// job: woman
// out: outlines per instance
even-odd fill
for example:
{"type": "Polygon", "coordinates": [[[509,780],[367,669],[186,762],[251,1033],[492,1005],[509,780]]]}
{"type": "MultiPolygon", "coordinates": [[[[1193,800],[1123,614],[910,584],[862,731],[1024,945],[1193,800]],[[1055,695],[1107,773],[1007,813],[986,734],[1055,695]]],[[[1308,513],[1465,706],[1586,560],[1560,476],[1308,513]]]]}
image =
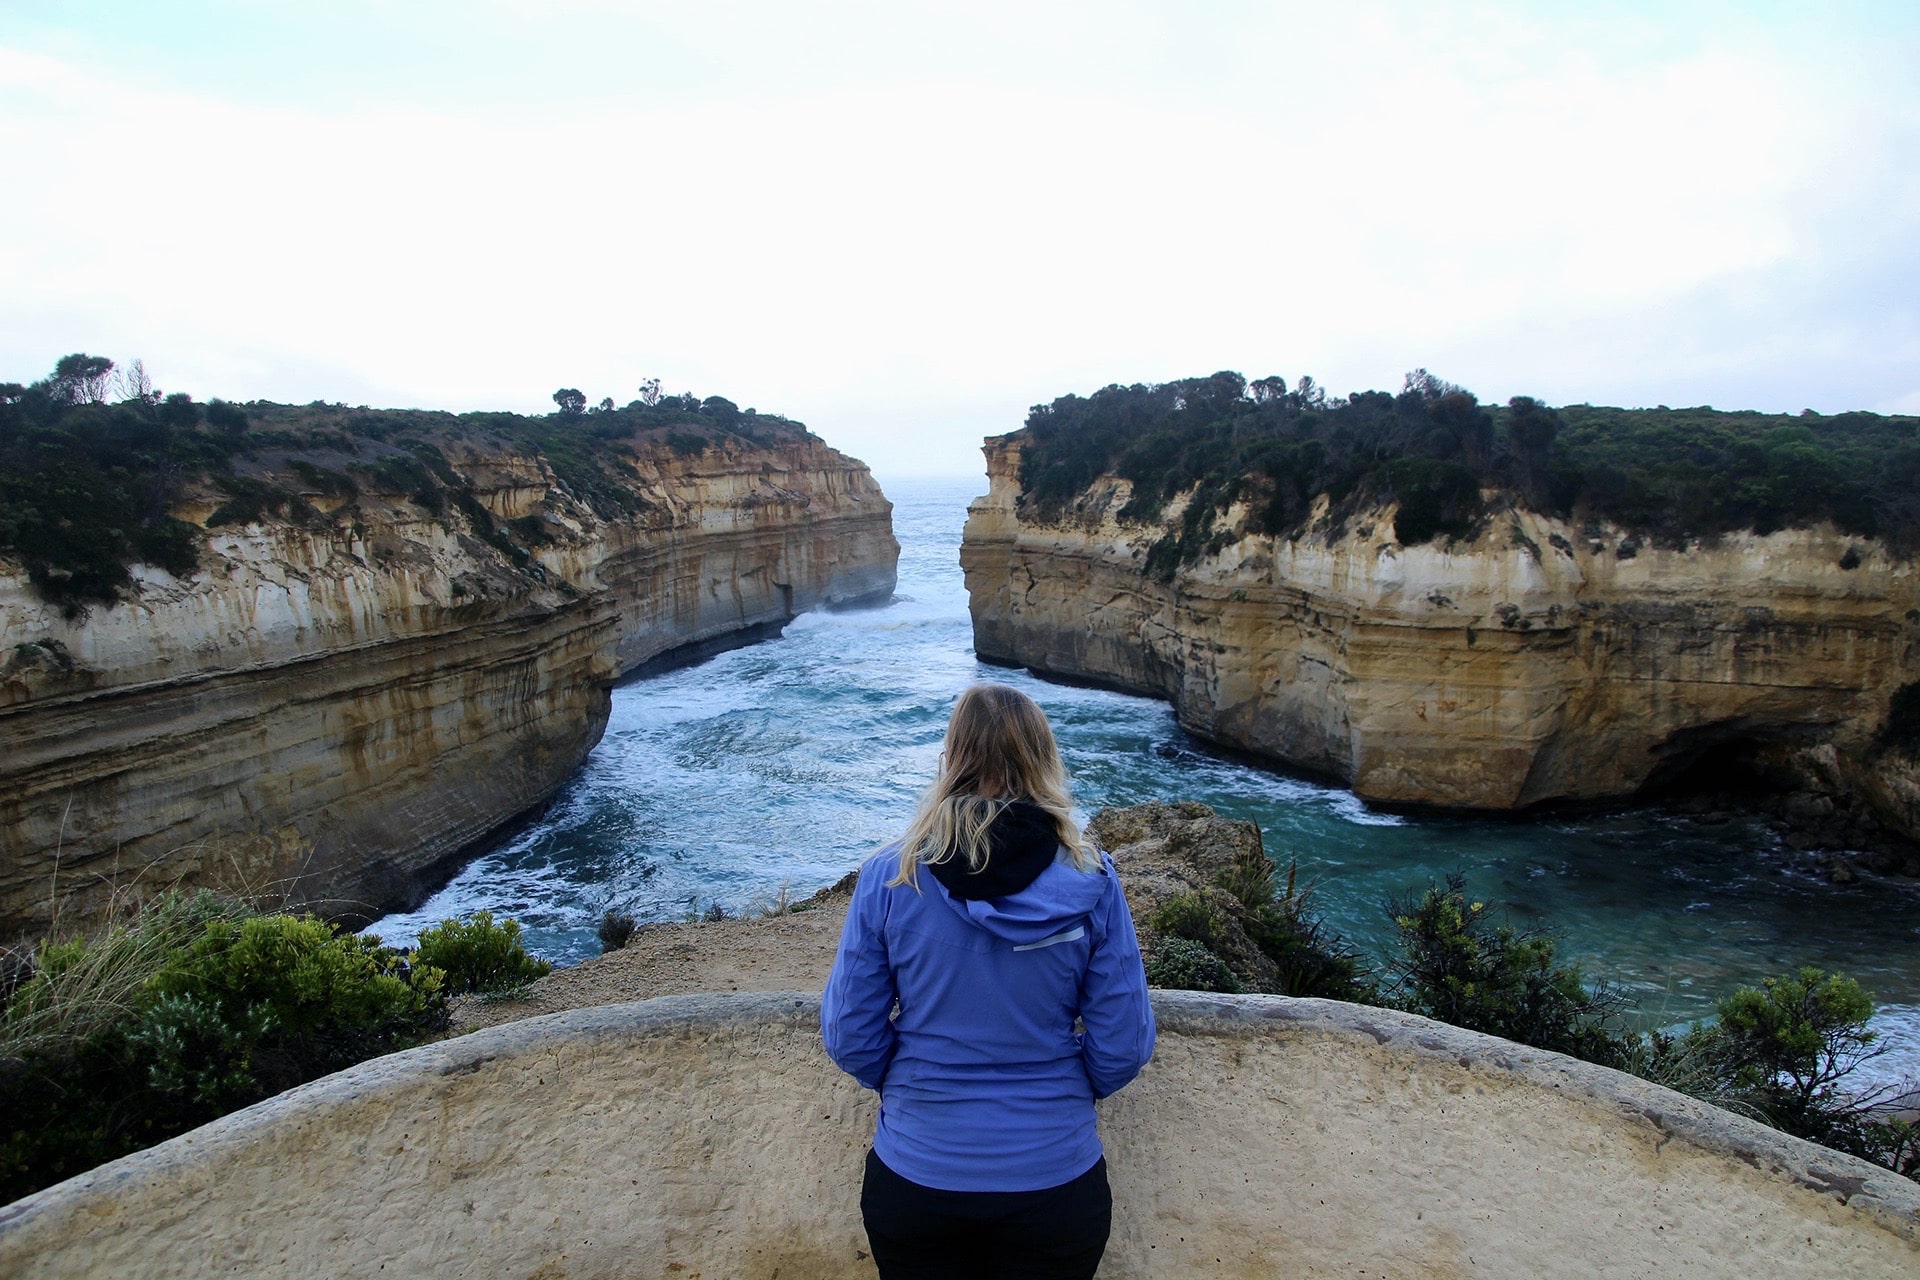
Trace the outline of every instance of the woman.
{"type": "Polygon", "coordinates": [[[1133,924],[1113,863],[1087,843],[1071,817],[1065,772],[1047,719],[1033,700],[1003,684],[967,688],[950,717],[940,771],[903,836],[863,865],[822,1003],[823,1039],[834,1062],[883,1099],[862,1193],[862,1212],[881,1277],[964,1276],[1092,1277],[1106,1245],[1112,1208],[1092,1104],[1126,1085],[1151,1057],[1155,1030],[1133,924]]]}

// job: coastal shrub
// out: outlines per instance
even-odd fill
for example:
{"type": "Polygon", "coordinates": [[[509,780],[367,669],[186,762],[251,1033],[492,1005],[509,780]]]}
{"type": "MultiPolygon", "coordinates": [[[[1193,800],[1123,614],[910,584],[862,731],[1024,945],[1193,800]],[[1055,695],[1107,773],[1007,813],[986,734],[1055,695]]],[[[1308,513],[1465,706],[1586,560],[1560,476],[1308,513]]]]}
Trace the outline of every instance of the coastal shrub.
{"type": "MultiPolygon", "coordinates": [[[[1236,853],[1233,862],[1216,876],[1215,890],[1178,893],[1163,900],[1146,920],[1150,933],[1161,940],[1180,939],[1205,949],[1235,974],[1235,988],[1282,994],[1354,1000],[1366,999],[1372,991],[1358,957],[1310,906],[1310,891],[1298,886],[1296,870],[1290,867],[1284,891],[1276,889],[1274,864],[1257,847],[1236,853]]],[[[1185,967],[1188,953],[1182,947],[1168,963],[1185,967]]],[[[1200,989],[1227,990],[1217,985],[1200,989]]]]}
{"type": "Polygon", "coordinates": [[[1556,964],[1557,943],[1545,931],[1521,931],[1492,923],[1486,903],[1468,900],[1462,875],[1455,873],[1441,883],[1430,883],[1418,898],[1392,901],[1388,909],[1397,932],[1397,953],[1390,963],[1389,998],[1400,1008],[1455,1025],[1609,1065],[1623,1061],[1628,1039],[1616,1025],[1624,1001],[1601,986],[1589,986],[1577,966],[1556,964]]]}
{"type": "Polygon", "coordinates": [[[254,913],[247,905],[203,891],[192,894],[167,892],[114,916],[92,936],[55,937],[9,953],[9,988],[0,1027],[0,1066],[78,1045],[132,1012],[144,987],[175,952],[214,920],[244,918],[254,913]]]}
{"type": "Polygon", "coordinates": [[[1163,938],[1182,938],[1197,943],[1217,955],[1231,949],[1229,937],[1231,922],[1222,909],[1204,894],[1189,892],[1171,895],[1156,909],[1150,921],[1153,931],[1163,938]]]}
{"type": "Polygon", "coordinates": [[[1394,518],[1395,537],[1402,545],[1412,546],[1426,543],[1440,536],[1463,539],[1471,536],[1482,509],[1479,481],[1473,471],[1460,463],[1429,458],[1410,458],[1397,460],[1388,466],[1388,477],[1400,504],[1394,518]]]}
{"type": "Polygon", "coordinates": [[[1656,1029],[1636,1037],[1626,1037],[1614,1067],[1751,1119],[1765,1119],[1747,1101],[1730,1089],[1726,1076],[1724,1047],[1712,1023],[1697,1023],[1682,1032],[1656,1029]]]}
{"type": "Polygon", "coordinates": [[[156,1094],[177,1104],[184,1112],[216,1116],[244,1104],[259,1093],[260,1086],[254,1072],[253,1054],[275,1028],[273,1013],[263,1005],[244,1006],[236,1018],[210,998],[187,994],[158,997],[126,1034],[127,1047],[133,1057],[147,1060],[147,1083],[156,1094]]]}
{"type": "Polygon", "coordinates": [[[1871,1121],[1865,1125],[1866,1150],[1857,1154],[1908,1178],[1920,1181],[1920,1121],[1889,1114],[1883,1118],[1871,1121]]]}
{"type": "Polygon", "coordinates": [[[216,398],[208,402],[205,408],[205,417],[208,425],[229,438],[237,438],[245,433],[249,424],[247,413],[239,406],[216,398]]]}
{"type": "MultiPolygon", "coordinates": [[[[181,577],[197,564],[196,531],[167,512],[173,474],[184,469],[216,469],[224,464],[225,451],[196,429],[181,429],[153,403],[106,404],[88,393],[75,398],[73,379],[56,376],[26,387],[16,383],[0,398],[0,551],[19,557],[38,595],[75,616],[91,604],[112,604],[131,581],[130,564],[151,563],[181,577]]],[[[83,356],[94,367],[112,362],[83,356]]]]}
{"type": "MultiPolygon", "coordinates": [[[[443,975],[430,962],[414,964],[374,936],[345,933],[314,916],[268,915],[246,919],[212,921],[150,981],[145,992],[151,998],[177,997],[200,1003],[245,1042],[255,1085],[263,1096],[419,1039],[444,1023],[443,975]],[[265,1026],[250,1031],[263,1013],[265,1026]]],[[[162,1020],[176,1026],[191,1022],[177,1005],[162,1020]]],[[[156,1003],[145,1011],[150,1018],[160,1006],[156,1003]]]]}
{"type": "Polygon", "coordinates": [[[479,911],[466,920],[448,919],[421,932],[414,954],[415,961],[443,971],[449,994],[500,992],[517,988],[552,971],[552,963],[532,957],[523,946],[519,922],[509,919],[496,923],[490,911],[479,911]]]}
{"type": "Polygon", "coordinates": [[[1632,1044],[1619,1065],[1637,1075],[1798,1136],[1869,1160],[1903,1175],[1920,1179],[1920,1127],[1900,1108],[1897,1096],[1911,1085],[1854,1085],[1856,1070],[1886,1052],[1869,1026],[1874,1003],[1855,980],[1810,966],[1764,981],[1757,987],[1742,987],[1716,1001],[1716,1019],[1694,1024],[1682,1032],[1653,1031],[1632,1044]]]}
{"type": "Polygon", "coordinates": [[[1163,935],[1144,964],[1149,985],[1163,988],[1236,993],[1243,987],[1224,960],[1202,943],[1184,936],[1163,935]]]}
{"type": "Polygon", "coordinates": [[[1717,1001],[1718,1023],[1698,1033],[1709,1039],[1720,1074],[1715,1084],[1776,1127],[1838,1149],[1866,1155],[1874,1144],[1868,1129],[1877,1119],[1878,1105],[1889,1090],[1849,1090],[1848,1079],[1862,1065],[1885,1052],[1867,1026],[1874,1004],[1855,979],[1806,966],[1793,973],[1767,979],[1758,987],[1742,987],[1717,1001]]]}
{"type": "Polygon", "coordinates": [[[295,495],[259,480],[237,476],[224,476],[216,478],[216,484],[229,498],[209,514],[205,522],[209,528],[255,523],[270,515],[285,513],[295,495]]]}
{"type": "Polygon", "coordinates": [[[553,544],[555,539],[548,529],[546,520],[539,513],[531,513],[505,521],[508,529],[525,544],[532,547],[540,547],[553,544]]]}
{"type": "Polygon", "coordinates": [[[1855,1086],[1857,1069],[1885,1052],[1870,1029],[1874,1002],[1853,979],[1810,967],[1737,990],[1717,1001],[1715,1018],[1678,1031],[1627,1032],[1617,1025],[1626,1001],[1600,985],[1589,986],[1576,967],[1556,964],[1554,939],[1540,931],[1522,933],[1491,923],[1486,904],[1468,900],[1458,874],[1388,908],[1400,937],[1386,1000],[1411,1012],[1616,1068],[1920,1180],[1920,1125],[1889,1104],[1911,1085],[1855,1086]]]}
{"type": "Polygon", "coordinates": [[[351,476],[328,467],[316,464],[308,460],[296,458],[290,461],[289,467],[302,482],[321,494],[350,499],[358,495],[358,486],[351,476]]]}
{"type": "Polygon", "coordinates": [[[259,915],[244,904],[204,894],[163,896],[112,921],[91,936],[43,943],[32,950],[32,975],[15,987],[0,1032],[0,1202],[14,1198],[356,1061],[417,1042],[444,1027],[446,1003],[441,973],[380,945],[377,938],[348,935],[311,916],[259,915]]]}
{"type": "Polygon", "coordinates": [[[604,913],[597,932],[602,954],[625,948],[637,930],[637,920],[630,914],[610,909],[604,913]]]}
{"type": "Polygon", "coordinates": [[[1311,888],[1297,886],[1297,864],[1290,864],[1284,890],[1276,890],[1273,864],[1263,857],[1259,866],[1242,861],[1221,878],[1221,887],[1236,895],[1247,908],[1242,924],[1250,940],[1274,963],[1279,973],[1279,994],[1366,1002],[1375,995],[1358,956],[1310,906],[1311,888]]]}

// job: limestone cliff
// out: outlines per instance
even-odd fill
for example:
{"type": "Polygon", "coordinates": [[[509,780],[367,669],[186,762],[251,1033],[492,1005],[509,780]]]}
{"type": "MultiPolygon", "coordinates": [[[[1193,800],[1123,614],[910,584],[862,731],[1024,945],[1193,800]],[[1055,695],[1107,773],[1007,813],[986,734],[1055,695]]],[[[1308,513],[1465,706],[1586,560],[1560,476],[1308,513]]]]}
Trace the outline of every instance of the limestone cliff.
{"type": "Polygon", "coordinates": [[[980,657],[1170,698],[1184,727],[1202,738],[1341,779],[1368,800],[1502,811],[1554,800],[1622,797],[1719,752],[1750,745],[1832,746],[1836,786],[1878,803],[1883,817],[1914,836],[1912,766],[1867,749],[1895,688],[1920,677],[1920,568],[1872,541],[1809,527],[1662,548],[1605,523],[1572,524],[1508,505],[1497,509],[1472,539],[1403,547],[1394,537],[1391,507],[1338,522],[1321,518],[1294,540],[1248,533],[1245,510],[1230,509],[1211,553],[1165,577],[1147,572],[1148,552],[1181,523],[1181,499],[1144,524],[1121,521],[1129,483],[1105,476],[1045,520],[1020,492],[1020,432],[987,442],[989,492],[972,505],[961,552],[980,657]]]}
{"type": "MultiPolygon", "coordinates": [[[[287,516],[211,522],[197,570],[185,579],[140,566],[129,599],[72,616],[38,598],[16,565],[0,567],[0,938],[44,925],[55,910],[87,911],[111,891],[208,884],[284,896],[351,920],[415,899],[453,855],[552,793],[601,737],[613,681],[662,656],[776,629],[804,609],[889,596],[898,552],[887,502],[865,467],[802,432],[790,430],[767,439],[635,440],[617,449],[615,503],[590,503],[558,476],[540,451],[475,433],[442,434],[429,451],[442,488],[423,493],[392,481],[418,472],[394,448],[346,438],[357,483],[347,486],[343,458],[259,452],[248,484],[296,488],[287,516]]],[[[207,526],[226,496],[204,484],[175,503],[174,515],[207,526]]]]}

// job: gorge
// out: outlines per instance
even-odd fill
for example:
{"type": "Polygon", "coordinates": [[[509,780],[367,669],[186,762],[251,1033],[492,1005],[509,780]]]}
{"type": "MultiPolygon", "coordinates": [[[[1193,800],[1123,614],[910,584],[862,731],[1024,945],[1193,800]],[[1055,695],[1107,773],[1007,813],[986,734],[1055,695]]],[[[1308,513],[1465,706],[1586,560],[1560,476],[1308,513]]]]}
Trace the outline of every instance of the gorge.
{"type": "Polygon", "coordinates": [[[0,570],[0,926],[0,937],[44,929],[57,915],[92,912],[116,893],[208,885],[361,921],[417,899],[460,851],[553,793],[601,737],[614,681],[668,659],[774,632],[804,610],[888,597],[898,555],[887,502],[865,467],[783,418],[700,411],[694,400],[667,431],[651,416],[575,414],[540,440],[510,414],[475,424],[441,415],[258,406],[229,467],[179,481],[170,509],[203,542],[196,567],[178,574],[136,563],[118,601],[53,599],[18,558],[0,570]]]}

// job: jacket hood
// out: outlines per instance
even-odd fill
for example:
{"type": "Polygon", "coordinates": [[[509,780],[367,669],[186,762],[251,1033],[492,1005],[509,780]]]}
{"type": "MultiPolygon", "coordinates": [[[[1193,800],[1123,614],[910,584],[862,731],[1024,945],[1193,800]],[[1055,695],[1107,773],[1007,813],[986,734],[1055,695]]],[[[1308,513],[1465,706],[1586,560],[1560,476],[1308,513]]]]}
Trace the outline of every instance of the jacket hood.
{"type": "Polygon", "coordinates": [[[1003,806],[987,829],[987,859],[981,867],[972,869],[958,856],[927,865],[930,872],[954,897],[968,900],[1004,897],[1021,891],[1033,882],[1054,860],[1059,848],[1058,835],[1051,816],[1038,806],[1024,801],[1012,801],[1003,806]]]}
{"type": "Polygon", "coordinates": [[[1084,919],[1097,907],[1110,888],[1111,866],[1104,861],[1101,868],[1090,873],[1076,869],[1047,822],[1043,839],[1035,835],[1037,820],[1045,821],[1044,811],[1017,801],[996,820],[988,863],[981,873],[968,873],[963,863],[930,864],[926,869],[934,873],[949,907],[979,927],[1018,946],[1045,941],[1084,919]],[[1004,846],[1010,855],[1001,875],[994,874],[1004,846]],[[981,890],[1006,887],[1008,891],[987,897],[981,890]],[[1003,823],[1008,829],[1003,841],[1001,829],[1003,823]]]}

